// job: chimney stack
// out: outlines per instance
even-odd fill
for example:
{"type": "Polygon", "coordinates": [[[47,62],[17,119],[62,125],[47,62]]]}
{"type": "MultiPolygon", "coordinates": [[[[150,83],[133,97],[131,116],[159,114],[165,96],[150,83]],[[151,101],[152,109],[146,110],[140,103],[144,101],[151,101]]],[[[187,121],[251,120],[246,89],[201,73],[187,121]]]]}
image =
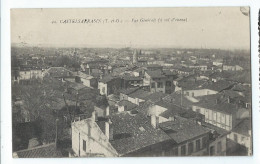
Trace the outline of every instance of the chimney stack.
{"type": "Polygon", "coordinates": [[[93,122],[97,121],[98,117],[97,118],[97,114],[95,110],[92,112],[92,117],[91,117],[93,122]]]}
{"type": "Polygon", "coordinates": [[[228,103],[230,103],[230,97],[229,95],[227,101],[228,99],[228,103]]]}
{"type": "Polygon", "coordinates": [[[110,109],[109,104],[106,108],[105,114],[107,115],[105,116],[109,116],[110,109]]]}
{"type": "Polygon", "coordinates": [[[216,98],[216,104],[220,103],[219,102],[218,98],[217,100],[216,98]]]}
{"type": "Polygon", "coordinates": [[[151,125],[155,128],[157,128],[159,123],[159,117],[155,116],[157,115],[152,115],[151,118],[151,125]]]}
{"type": "Polygon", "coordinates": [[[110,119],[108,119],[105,123],[105,134],[106,136],[109,140],[113,140],[113,128],[111,126],[112,123],[110,119]]]}

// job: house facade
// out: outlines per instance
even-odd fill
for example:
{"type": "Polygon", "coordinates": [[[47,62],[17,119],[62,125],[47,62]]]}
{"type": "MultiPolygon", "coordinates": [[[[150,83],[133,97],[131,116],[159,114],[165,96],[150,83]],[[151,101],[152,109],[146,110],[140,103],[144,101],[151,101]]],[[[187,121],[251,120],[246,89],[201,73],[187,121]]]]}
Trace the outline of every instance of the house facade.
{"type": "Polygon", "coordinates": [[[192,108],[193,111],[196,112],[197,112],[205,116],[205,122],[216,126],[226,130],[230,130],[232,129],[232,125],[234,121],[232,114],[230,114],[219,111],[212,109],[206,108],[200,107],[202,106],[193,105],[192,108]]]}

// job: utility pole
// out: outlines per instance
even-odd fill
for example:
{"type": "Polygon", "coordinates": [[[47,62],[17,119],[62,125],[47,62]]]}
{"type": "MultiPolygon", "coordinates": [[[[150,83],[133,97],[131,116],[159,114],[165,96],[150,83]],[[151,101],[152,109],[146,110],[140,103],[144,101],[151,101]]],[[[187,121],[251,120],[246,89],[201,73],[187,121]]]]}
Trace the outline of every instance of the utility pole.
{"type": "Polygon", "coordinates": [[[181,89],[181,110],[182,108],[182,87],[181,89]]]}
{"type": "Polygon", "coordinates": [[[78,100],[78,96],[79,94],[77,90],[76,98],[76,102],[75,109],[73,113],[73,120],[75,117],[75,112],[77,109],[78,100]]]}

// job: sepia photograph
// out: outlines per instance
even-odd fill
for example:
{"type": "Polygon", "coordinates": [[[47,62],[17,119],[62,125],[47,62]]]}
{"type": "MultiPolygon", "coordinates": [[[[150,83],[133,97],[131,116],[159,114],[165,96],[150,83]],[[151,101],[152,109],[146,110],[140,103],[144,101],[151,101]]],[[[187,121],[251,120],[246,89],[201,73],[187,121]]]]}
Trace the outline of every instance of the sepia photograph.
{"type": "Polygon", "coordinates": [[[85,158],[116,157],[183,157],[206,156],[253,156],[252,107],[251,57],[250,40],[250,7],[170,7],[156,8],[147,8],[14,8],[10,10],[11,52],[12,154],[12,158],[74,158],[81,157],[85,158]]]}

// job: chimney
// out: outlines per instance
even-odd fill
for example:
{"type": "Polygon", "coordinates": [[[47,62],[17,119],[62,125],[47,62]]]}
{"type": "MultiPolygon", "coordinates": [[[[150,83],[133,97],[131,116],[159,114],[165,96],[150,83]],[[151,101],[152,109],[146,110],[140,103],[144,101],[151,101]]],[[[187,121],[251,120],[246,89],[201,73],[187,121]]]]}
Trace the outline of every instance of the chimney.
{"type": "Polygon", "coordinates": [[[157,128],[159,123],[159,117],[158,117],[154,115],[152,115],[151,118],[151,125],[155,128],[157,128]]]}
{"type": "Polygon", "coordinates": [[[228,103],[230,103],[230,97],[229,95],[227,101],[228,99],[228,103]]]}
{"type": "Polygon", "coordinates": [[[215,101],[217,105],[219,103],[219,99],[215,99],[217,100],[215,101]]]}
{"type": "Polygon", "coordinates": [[[112,123],[110,119],[108,119],[105,123],[105,134],[106,136],[109,140],[113,140],[113,128],[111,126],[112,123]]]}
{"type": "Polygon", "coordinates": [[[92,113],[92,117],[91,117],[93,122],[97,121],[98,117],[96,112],[95,109],[92,113]]]}
{"type": "Polygon", "coordinates": [[[56,128],[55,141],[55,145],[57,149],[58,147],[58,125],[59,119],[56,119],[56,128]]]}
{"type": "Polygon", "coordinates": [[[106,108],[105,114],[107,115],[105,116],[109,116],[110,109],[109,104],[106,108]]]}

